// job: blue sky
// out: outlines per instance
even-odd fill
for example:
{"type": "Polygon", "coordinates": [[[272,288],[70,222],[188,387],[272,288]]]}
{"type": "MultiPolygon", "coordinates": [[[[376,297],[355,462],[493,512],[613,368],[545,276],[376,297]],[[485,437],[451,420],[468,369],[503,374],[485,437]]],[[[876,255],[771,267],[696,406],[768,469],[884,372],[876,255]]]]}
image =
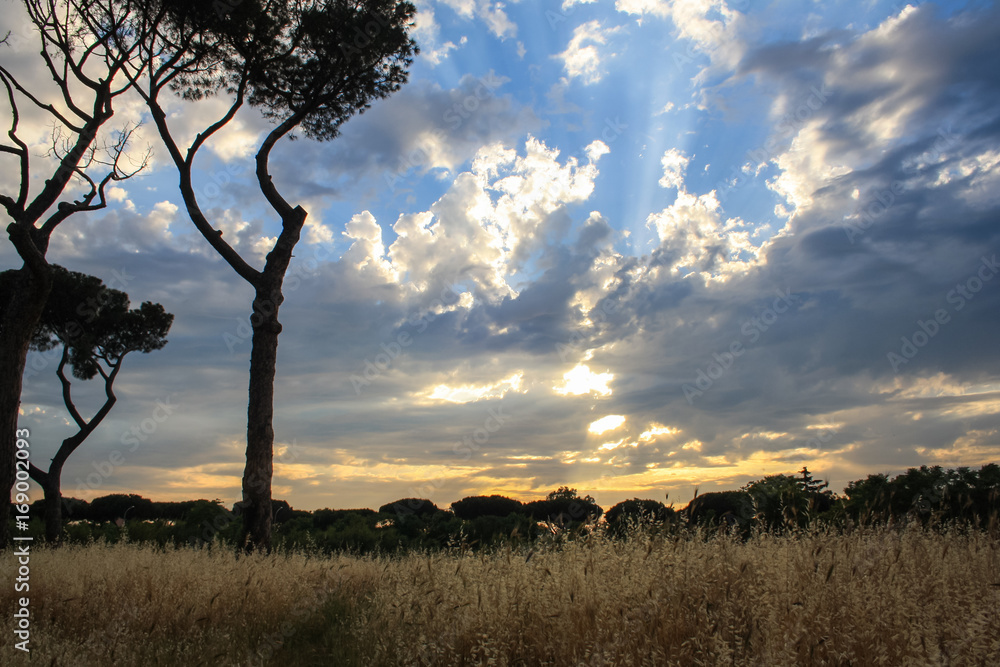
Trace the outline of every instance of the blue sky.
{"type": "MultiPolygon", "coordinates": [[[[849,480],[919,465],[973,466],[1000,459],[998,354],[1000,161],[1000,13],[992,3],[774,2],[743,0],[508,2],[418,1],[418,55],[404,89],[348,122],[334,142],[286,141],[274,155],[276,183],[311,214],[287,281],[277,379],[275,494],[300,508],[373,506],[415,494],[445,505],[467,495],[495,492],[528,500],[567,484],[609,506],[631,496],[687,503],[695,489],[734,488],[767,474],[809,469],[840,492],[849,480]]],[[[154,149],[150,169],[117,189],[108,211],[69,222],[53,238],[49,260],[100,276],[138,301],[156,300],[177,316],[166,348],[127,359],[118,383],[120,404],[64,470],[64,490],[78,498],[133,491],[158,499],[209,497],[237,501],[243,464],[250,290],[212,253],[185,216],[163,148],[147,125],[135,145],[154,149]],[[117,450],[125,462],[110,469],[104,463],[117,450]]],[[[253,152],[268,124],[248,110],[200,157],[199,199],[225,237],[259,267],[277,224],[251,182],[253,152]]],[[[70,432],[51,363],[34,355],[21,409],[43,459],[70,432]]],[[[175,101],[170,119],[178,131],[193,132],[222,106],[175,101]]],[[[3,58],[31,73],[34,43],[21,39],[3,58]]],[[[133,100],[118,106],[121,119],[142,120],[142,105],[133,100]]],[[[35,130],[40,153],[50,130],[39,116],[35,130]]],[[[0,264],[15,267],[14,251],[4,244],[0,264]]]]}

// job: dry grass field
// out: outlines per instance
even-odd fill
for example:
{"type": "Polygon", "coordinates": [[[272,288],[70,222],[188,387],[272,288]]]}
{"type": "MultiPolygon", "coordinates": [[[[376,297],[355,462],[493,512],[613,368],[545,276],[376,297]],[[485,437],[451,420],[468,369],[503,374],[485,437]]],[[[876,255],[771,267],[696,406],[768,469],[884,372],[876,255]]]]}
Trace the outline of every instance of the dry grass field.
{"type": "MultiPolygon", "coordinates": [[[[757,535],[745,543],[727,536],[652,537],[640,534],[624,542],[596,536],[524,551],[430,553],[385,557],[318,557],[302,554],[237,558],[228,550],[165,550],[127,544],[34,550],[31,562],[31,665],[337,665],[551,665],[560,667],[630,665],[1000,665],[1000,541],[983,533],[876,530],[840,534],[813,532],[787,537],[757,535]]],[[[4,629],[0,657],[3,665],[29,664],[4,629]]],[[[0,577],[11,583],[14,559],[8,551],[0,560],[0,577]]],[[[14,608],[13,585],[2,587],[0,606],[14,608]]]]}

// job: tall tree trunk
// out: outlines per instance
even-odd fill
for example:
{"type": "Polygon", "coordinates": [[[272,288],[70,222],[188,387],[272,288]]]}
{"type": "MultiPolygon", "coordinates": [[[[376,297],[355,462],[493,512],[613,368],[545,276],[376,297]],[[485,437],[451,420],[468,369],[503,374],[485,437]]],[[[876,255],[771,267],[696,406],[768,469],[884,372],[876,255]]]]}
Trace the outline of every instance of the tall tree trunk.
{"type": "Polygon", "coordinates": [[[61,469],[50,469],[43,486],[44,494],[44,514],[46,543],[50,545],[56,545],[61,542],[62,532],[62,508],[63,500],[61,494],[61,469]]]}
{"type": "MultiPolygon", "coordinates": [[[[15,481],[15,467],[14,458],[16,433],[18,422],[23,373],[32,336],[37,326],[52,286],[52,272],[36,274],[26,267],[21,269],[20,276],[11,301],[4,306],[3,319],[0,323],[0,436],[3,440],[0,450],[4,455],[0,457],[0,519],[0,549],[6,549],[11,543],[10,519],[11,515],[10,491],[15,481]]],[[[29,443],[36,444],[30,437],[29,443]]]]}
{"type": "Polygon", "coordinates": [[[243,495],[243,545],[248,552],[253,550],[269,552],[271,548],[271,530],[272,526],[271,499],[273,468],[273,406],[278,338],[282,328],[277,318],[281,298],[280,283],[276,287],[268,285],[258,289],[253,304],[254,313],[251,318],[253,329],[249,383],[246,464],[242,483],[243,495]]]}

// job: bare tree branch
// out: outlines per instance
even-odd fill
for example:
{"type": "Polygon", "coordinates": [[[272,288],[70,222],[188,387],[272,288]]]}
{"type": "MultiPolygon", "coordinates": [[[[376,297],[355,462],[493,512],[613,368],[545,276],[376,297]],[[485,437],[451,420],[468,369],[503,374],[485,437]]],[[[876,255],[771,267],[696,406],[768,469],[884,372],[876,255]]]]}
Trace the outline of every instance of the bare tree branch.
{"type": "MultiPolygon", "coordinates": [[[[18,91],[39,108],[47,112],[57,119],[61,123],[74,132],[79,133],[83,130],[81,127],[71,122],[51,104],[42,103],[7,70],[0,65],[0,77],[10,81],[18,91]]],[[[86,120],[90,119],[86,115],[81,113],[80,116],[86,120]]],[[[62,85],[61,88],[65,89],[62,85]]]]}
{"type": "Polygon", "coordinates": [[[71,383],[66,377],[64,371],[66,365],[69,359],[69,346],[64,343],[62,355],[56,372],[62,387],[62,395],[64,403],[68,411],[80,430],[87,428],[87,422],[83,419],[75,405],[71,395],[71,383]]]}
{"type": "Polygon", "coordinates": [[[37,467],[33,462],[29,462],[29,476],[44,487],[47,484],[49,477],[48,473],[37,467]]]}
{"type": "Polygon", "coordinates": [[[10,216],[16,220],[17,214],[22,211],[28,196],[29,156],[27,146],[17,135],[17,130],[19,123],[19,113],[12,86],[0,67],[0,78],[3,82],[7,91],[12,113],[11,127],[8,133],[9,138],[16,144],[17,148],[9,147],[7,151],[19,156],[20,176],[20,185],[18,189],[18,197],[16,201],[8,196],[2,200],[10,216]]]}
{"type": "Polygon", "coordinates": [[[186,163],[192,164],[195,155],[202,145],[212,136],[227,125],[232,119],[243,105],[245,92],[246,81],[245,77],[240,83],[236,98],[234,102],[224,116],[197,135],[187,151],[186,163]]]}
{"type": "MultiPolygon", "coordinates": [[[[255,287],[260,284],[261,272],[249,265],[235,249],[222,238],[222,232],[213,227],[201,209],[194,190],[192,172],[194,155],[206,139],[225,125],[220,121],[213,124],[214,130],[199,135],[183,156],[172,134],[164,112],[157,98],[159,88],[151,84],[148,94],[147,102],[160,135],[179,172],[181,194],[193,224],[208,242],[240,277],[255,287]]],[[[242,99],[238,99],[230,108],[224,118],[232,118],[242,103],[242,99]]]]}
{"type": "Polygon", "coordinates": [[[297,127],[307,114],[301,112],[292,115],[270,132],[263,142],[256,156],[256,176],[262,193],[269,203],[283,220],[293,215],[293,208],[278,191],[269,172],[269,158],[273,148],[279,140],[297,127]]]}
{"type": "Polygon", "coordinates": [[[123,129],[118,140],[113,147],[106,147],[107,152],[113,157],[109,163],[94,157],[93,162],[112,167],[99,183],[95,183],[91,176],[82,169],[76,169],[76,175],[90,185],[90,191],[80,199],[73,202],[63,202],[58,205],[56,212],[49,216],[40,228],[41,235],[47,237],[60,224],[75,213],[104,209],[107,205],[106,187],[109,183],[127,180],[144,170],[152,151],[148,148],[139,166],[131,171],[123,171],[120,167],[120,162],[126,151],[129,139],[137,127],[123,129]]]}

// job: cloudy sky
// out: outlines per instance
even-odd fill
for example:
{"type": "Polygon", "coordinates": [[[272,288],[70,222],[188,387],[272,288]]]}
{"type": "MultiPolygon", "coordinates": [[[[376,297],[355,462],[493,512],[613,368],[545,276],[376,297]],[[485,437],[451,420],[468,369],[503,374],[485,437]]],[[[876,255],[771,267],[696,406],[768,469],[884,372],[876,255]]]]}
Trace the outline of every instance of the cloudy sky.
{"type": "MultiPolygon", "coordinates": [[[[808,468],[839,492],[851,479],[923,465],[974,466],[1000,459],[1000,218],[1000,10],[991,3],[810,2],[805,0],[547,0],[420,0],[415,34],[421,49],[405,88],[349,122],[334,142],[286,141],[275,154],[274,172],[281,191],[311,214],[286,282],[277,378],[275,494],[299,509],[373,507],[401,497],[422,496],[444,505],[470,494],[493,493],[529,500],[567,484],[609,506],[631,496],[687,503],[695,489],[734,488],[765,475],[808,468]]],[[[114,412],[64,469],[64,492],[81,498],[132,491],[156,499],[239,498],[245,443],[249,290],[196,233],[180,204],[176,177],[155,134],[143,127],[135,151],[151,146],[154,160],[142,175],[115,188],[108,211],[70,220],[54,236],[49,261],[97,275],[138,301],[156,300],[177,316],[167,347],[125,359],[114,412]]],[[[251,182],[253,152],[268,123],[248,111],[200,156],[199,197],[217,227],[257,267],[277,232],[276,221],[251,182]]],[[[44,464],[70,429],[51,361],[33,353],[23,398],[23,425],[32,428],[35,460],[44,464]]],[[[171,121],[179,132],[193,133],[222,106],[173,102],[171,121]]],[[[35,42],[18,38],[2,57],[21,72],[37,71],[35,42]]],[[[40,116],[27,121],[41,154],[52,127],[40,116]]],[[[141,104],[123,100],[118,121],[141,120],[141,104]]],[[[100,386],[80,385],[83,404],[96,407],[100,386]]],[[[20,265],[7,241],[0,248],[0,267],[20,265]]]]}

